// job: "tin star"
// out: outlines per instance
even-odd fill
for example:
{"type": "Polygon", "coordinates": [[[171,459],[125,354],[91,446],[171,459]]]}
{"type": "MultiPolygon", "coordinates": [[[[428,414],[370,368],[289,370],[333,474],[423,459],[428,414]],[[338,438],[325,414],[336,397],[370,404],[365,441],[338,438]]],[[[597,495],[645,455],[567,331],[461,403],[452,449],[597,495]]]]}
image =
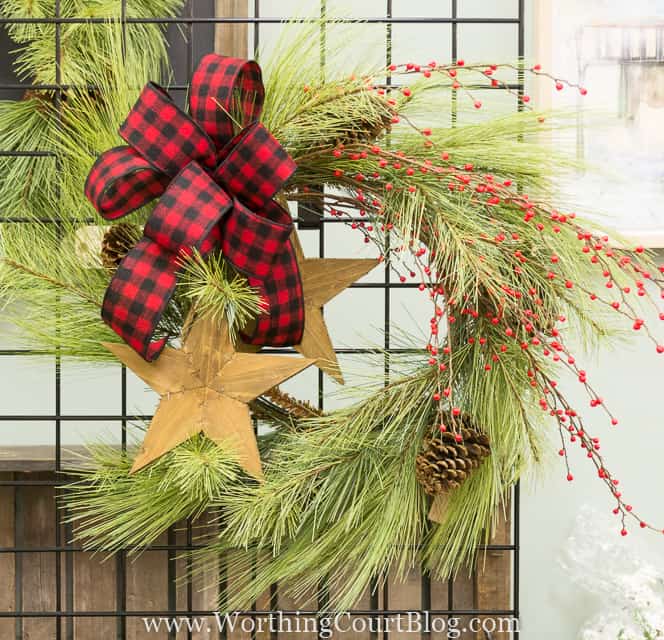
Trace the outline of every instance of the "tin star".
{"type": "Polygon", "coordinates": [[[262,468],[248,403],[269,389],[293,376],[314,363],[314,359],[276,355],[237,353],[230,337],[227,324],[205,318],[200,318],[193,321],[185,335],[181,350],[167,347],[155,362],[147,362],[128,346],[122,344],[106,343],[106,347],[121,361],[162,397],[131,471],[136,472],[188,439],[201,432],[222,446],[232,447],[237,453],[239,463],[246,472],[257,479],[262,479],[262,468]]]}

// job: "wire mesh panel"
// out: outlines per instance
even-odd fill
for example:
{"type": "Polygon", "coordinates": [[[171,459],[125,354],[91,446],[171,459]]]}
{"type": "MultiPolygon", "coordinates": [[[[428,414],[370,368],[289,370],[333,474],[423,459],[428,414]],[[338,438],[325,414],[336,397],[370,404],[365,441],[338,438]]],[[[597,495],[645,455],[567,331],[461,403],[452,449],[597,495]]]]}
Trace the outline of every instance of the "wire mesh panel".
{"type": "MultiPolygon", "coordinates": [[[[324,631],[297,632],[269,627],[262,631],[219,629],[210,621],[217,594],[199,591],[199,584],[186,576],[186,564],[180,553],[198,547],[192,522],[173,528],[135,560],[120,552],[104,563],[70,542],[72,533],[55,501],[71,457],[69,452],[98,431],[112,432],[120,446],[126,447],[135,417],[149,418],[157,400],[125,368],[111,365],[93,373],[64,358],[35,358],[37,351],[17,346],[8,328],[3,327],[0,340],[0,370],[4,386],[0,404],[0,639],[175,638],[232,637],[325,637],[324,631]],[[200,628],[146,629],[144,618],[171,618],[209,616],[200,628]]],[[[505,0],[491,4],[466,0],[372,0],[358,4],[347,19],[349,29],[356,29],[358,51],[349,43],[349,64],[370,38],[375,38],[376,63],[465,57],[514,59],[524,54],[524,0],[505,0]]],[[[464,621],[477,617],[519,617],[518,549],[519,489],[512,499],[512,517],[496,534],[474,573],[443,584],[413,570],[404,584],[389,576],[376,584],[347,615],[350,636],[369,639],[407,637],[404,632],[379,623],[406,611],[422,616],[422,637],[504,638],[518,636],[518,629],[454,632],[427,627],[425,614],[464,621]]],[[[229,37],[229,27],[246,26],[247,55],[264,50],[266,56],[283,27],[280,22],[305,8],[315,18],[332,9],[325,4],[259,0],[226,3],[209,0],[189,0],[179,18],[131,18],[126,15],[126,0],[118,0],[125,30],[143,21],[167,26],[174,74],[169,89],[183,99],[193,67],[200,55],[229,37]],[[237,8],[233,15],[218,13],[221,6],[237,8]]],[[[353,384],[353,359],[381,347],[386,351],[383,367],[386,382],[391,376],[390,355],[396,351],[392,327],[404,326],[427,313],[417,294],[417,284],[394,281],[389,268],[381,266],[325,308],[341,363],[353,384]]],[[[67,86],[62,77],[62,25],[93,23],[104,29],[104,21],[83,15],[62,17],[61,0],[53,0],[51,15],[23,22],[53,26],[52,81],[24,84],[11,75],[11,41],[0,35],[0,50],[6,61],[0,69],[0,100],[20,99],[27,90],[51,90],[60,106],[67,86]]],[[[302,208],[293,210],[307,254],[338,257],[369,251],[351,238],[341,220],[302,208]]],[[[318,370],[292,383],[294,392],[326,409],[342,403],[331,384],[318,370]]],[[[244,615],[255,618],[276,611],[295,614],[300,604],[284,596],[277,584],[244,615]]],[[[220,577],[221,588],[233,589],[246,578],[222,562],[210,569],[210,577],[220,577]]],[[[0,150],[2,158],[58,158],[37,147],[28,151],[0,150]]],[[[334,585],[322,585],[314,599],[318,606],[298,613],[314,615],[324,608],[334,585]]],[[[516,98],[494,90],[491,97],[499,109],[518,109],[516,98]]],[[[321,31],[321,64],[325,66],[327,46],[336,38],[334,29],[321,31]]],[[[466,117],[453,102],[447,118],[450,125],[466,117]]],[[[0,221],[22,223],[11,211],[0,211],[0,221]]],[[[509,86],[518,93],[523,91],[523,78],[517,75],[509,86]]],[[[2,27],[18,22],[0,16],[2,27]]]]}

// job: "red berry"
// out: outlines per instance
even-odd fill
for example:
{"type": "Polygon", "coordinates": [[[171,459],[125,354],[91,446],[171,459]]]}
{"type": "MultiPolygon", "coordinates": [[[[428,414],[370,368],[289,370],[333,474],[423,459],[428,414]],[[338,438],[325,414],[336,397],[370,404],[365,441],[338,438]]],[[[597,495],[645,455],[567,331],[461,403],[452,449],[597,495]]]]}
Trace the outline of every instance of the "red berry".
{"type": "Polygon", "coordinates": [[[574,478],[572,474],[571,473],[567,475],[567,481],[571,482],[572,480],[573,482],[574,478]]]}
{"type": "Polygon", "coordinates": [[[628,535],[628,534],[627,530],[623,528],[620,533],[623,537],[628,535]]]}
{"type": "Polygon", "coordinates": [[[465,65],[465,61],[462,59],[458,59],[456,63],[457,66],[462,67],[465,65]]]}
{"type": "Polygon", "coordinates": [[[658,354],[664,354],[664,345],[658,345],[656,349],[658,354]]]}
{"type": "Polygon", "coordinates": [[[440,401],[441,397],[441,395],[437,392],[433,394],[433,400],[437,402],[440,401]]]}
{"type": "Polygon", "coordinates": [[[476,109],[480,109],[482,106],[482,102],[478,100],[477,99],[474,103],[474,106],[476,109]]]}
{"type": "Polygon", "coordinates": [[[582,96],[586,96],[588,92],[586,88],[580,86],[579,91],[582,96]]]}
{"type": "Polygon", "coordinates": [[[564,86],[561,82],[557,81],[555,85],[556,90],[561,91],[564,87],[564,86]]]}
{"type": "Polygon", "coordinates": [[[412,93],[410,89],[406,87],[402,89],[402,92],[404,96],[409,97],[413,94],[412,93]]]}

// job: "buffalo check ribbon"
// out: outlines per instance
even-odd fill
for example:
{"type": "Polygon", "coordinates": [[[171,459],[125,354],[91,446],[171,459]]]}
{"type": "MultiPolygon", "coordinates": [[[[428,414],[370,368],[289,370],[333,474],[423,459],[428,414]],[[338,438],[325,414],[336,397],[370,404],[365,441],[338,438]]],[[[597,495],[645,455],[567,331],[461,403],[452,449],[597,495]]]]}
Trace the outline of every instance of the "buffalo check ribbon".
{"type": "Polygon", "coordinates": [[[160,320],[173,295],[183,256],[197,250],[203,255],[219,248],[227,260],[260,290],[267,304],[267,311],[259,317],[251,335],[243,336],[248,343],[281,347],[301,342],[304,323],[303,289],[294,250],[289,238],[294,226],[290,214],[272,199],[297,168],[293,160],[258,120],[265,97],[260,68],[256,62],[211,54],[204,56],[192,77],[189,100],[190,115],[181,110],[163,88],[148,82],[118,133],[128,145],[106,150],[93,165],[85,186],[86,195],[100,214],[110,221],[121,217],[158,198],[146,224],[143,237],[121,262],[109,285],[101,308],[105,322],[148,362],[157,358],[167,342],[167,337],[155,338],[160,320]],[[239,119],[244,127],[237,133],[239,119]]]}

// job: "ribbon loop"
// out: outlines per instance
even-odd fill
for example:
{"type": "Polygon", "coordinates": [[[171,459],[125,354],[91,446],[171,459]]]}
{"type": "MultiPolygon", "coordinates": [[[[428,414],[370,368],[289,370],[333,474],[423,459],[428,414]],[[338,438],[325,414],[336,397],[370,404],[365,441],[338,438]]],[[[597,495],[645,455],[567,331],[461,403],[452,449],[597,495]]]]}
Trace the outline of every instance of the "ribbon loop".
{"type": "Polygon", "coordinates": [[[276,139],[259,122],[248,127],[234,138],[229,145],[230,150],[214,174],[215,179],[226,186],[229,191],[237,195],[249,206],[256,208],[266,207],[284,184],[296,170],[296,165],[276,139]]]}
{"type": "Polygon", "coordinates": [[[178,261],[175,255],[166,251],[148,238],[142,238],[124,258],[116,271],[106,292],[102,307],[102,316],[109,326],[125,340],[128,345],[149,361],[156,359],[167,343],[167,336],[152,340],[154,334],[175,290],[178,261]]]}
{"type": "Polygon", "coordinates": [[[148,83],[119,131],[129,146],[109,150],[96,161],[86,183],[86,194],[100,214],[111,220],[120,217],[158,197],[159,201],[150,215],[141,240],[122,261],[109,284],[102,306],[102,317],[126,342],[148,361],[157,358],[168,338],[155,336],[162,317],[174,293],[182,256],[197,250],[203,255],[220,247],[225,258],[260,290],[269,310],[258,318],[252,335],[244,338],[253,344],[280,346],[300,344],[304,325],[303,290],[295,253],[289,239],[293,229],[292,216],[272,199],[294,172],[297,166],[275,138],[258,122],[264,98],[260,67],[254,62],[210,54],[204,57],[193,76],[190,101],[193,119],[178,108],[162,87],[148,83]],[[235,135],[238,117],[246,127],[235,135]]]}
{"type": "Polygon", "coordinates": [[[236,269],[247,275],[263,280],[270,276],[276,256],[283,251],[284,246],[287,242],[292,231],[291,225],[275,222],[253,212],[236,199],[232,214],[224,218],[221,223],[221,250],[223,254],[236,269]]]}
{"type": "Polygon", "coordinates": [[[105,219],[112,220],[122,217],[143,206],[163,193],[169,182],[168,178],[156,170],[140,155],[132,147],[122,146],[105,151],[95,162],[86,180],[85,189],[86,196],[105,219]]]}
{"type": "Polygon", "coordinates": [[[214,143],[192,118],[178,108],[165,90],[154,83],[147,83],[119,131],[121,137],[159,171],[173,177],[190,162],[196,161],[208,169],[213,169],[216,163],[216,149],[214,143]]]}
{"type": "Polygon", "coordinates": [[[246,127],[260,117],[264,100],[264,89],[260,67],[256,62],[213,54],[208,54],[202,58],[192,77],[190,93],[190,111],[193,117],[214,142],[218,149],[223,149],[234,136],[234,119],[246,127]]]}

